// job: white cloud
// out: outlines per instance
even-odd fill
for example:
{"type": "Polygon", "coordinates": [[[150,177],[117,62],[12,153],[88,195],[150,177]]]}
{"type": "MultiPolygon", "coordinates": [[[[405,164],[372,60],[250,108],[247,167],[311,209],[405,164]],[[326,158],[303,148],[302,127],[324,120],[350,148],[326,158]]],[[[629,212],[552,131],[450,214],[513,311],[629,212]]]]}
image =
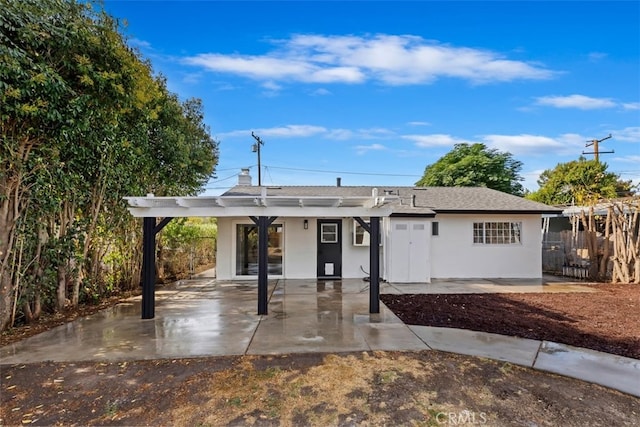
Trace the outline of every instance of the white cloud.
{"type": "Polygon", "coordinates": [[[281,90],[282,90],[282,86],[272,81],[266,81],[261,84],[262,88],[265,89],[261,94],[267,97],[273,97],[278,96],[281,90]]]}
{"type": "Polygon", "coordinates": [[[323,68],[308,61],[291,58],[283,58],[264,56],[251,56],[212,54],[201,54],[196,56],[185,58],[184,62],[190,65],[200,66],[210,71],[232,73],[258,80],[268,79],[273,80],[293,80],[311,83],[329,83],[333,82],[354,83],[364,80],[364,76],[359,70],[346,67],[329,67],[323,68]]]}
{"type": "Polygon", "coordinates": [[[632,103],[622,103],[622,105],[623,109],[630,110],[640,110],[640,102],[634,102],[632,103]]]}
{"type": "Polygon", "coordinates": [[[311,92],[311,95],[316,96],[322,96],[331,95],[331,92],[328,90],[324,88],[319,88],[311,92]]]}
{"type": "Polygon", "coordinates": [[[215,90],[220,91],[236,90],[236,87],[228,83],[222,82],[217,82],[215,85],[215,90]]]}
{"type": "Polygon", "coordinates": [[[385,150],[388,148],[383,145],[375,143],[374,144],[368,145],[359,145],[355,147],[357,154],[361,155],[364,154],[369,151],[378,151],[385,150]]]}
{"type": "Polygon", "coordinates": [[[575,108],[584,110],[608,108],[616,107],[616,103],[609,98],[595,98],[577,94],[566,96],[545,96],[536,98],[536,102],[538,105],[551,106],[557,108],[575,108]]]}
{"type": "Polygon", "coordinates": [[[324,138],[336,140],[349,140],[356,139],[360,140],[367,139],[387,139],[396,135],[393,131],[383,128],[379,128],[359,129],[355,130],[338,128],[330,129],[321,126],[292,124],[284,126],[247,130],[238,130],[226,132],[219,134],[220,137],[241,137],[250,136],[252,131],[261,137],[294,138],[314,137],[319,136],[324,138]]]}
{"type": "Polygon", "coordinates": [[[262,87],[270,91],[278,91],[282,89],[282,86],[272,81],[267,81],[263,83],[262,82],[262,87]]]}
{"type": "Polygon", "coordinates": [[[552,137],[537,135],[521,134],[519,135],[486,135],[481,137],[482,141],[489,147],[508,152],[516,156],[529,155],[535,155],[539,156],[550,155],[579,155],[584,148],[587,138],[578,134],[563,134],[556,137],[552,137]]]}
{"type": "Polygon", "coordinates": [[[606,53],[598,52],[592,52],[588,54],[588,57],[589,61],[593,62],[597,62],[607,57],[608,56],[606,53]]]}
{"type": "Polygon", "coordinates": [[[612,136],[615,140],[627,142],[631,142],[640,143],[640,126],[636,127],[628,127],[623,129],[611,131],[612,136]]]}
{"type": "Polygon", "coordinates": [[[328,138],[338,140],[347,140],[353,138],[355,134],[355,132],[351,130],[345,129],[330,129],[327,135],[328,138]]]}
{"type": "Polygon", "coordinates": [[[424,40],[420,37],[407,35],[402,36],[382,34],[366,38],[350,36],[313,36],[297,35],[292,38],[290,46],[300,48],[312,57],[329,64],[335,63],[367,71],[368,75],[380,81],[390,84],[409,84],[428,83],[440,77],[455,77],[469,80],[477,83],[495,81],[507,81],[517,79],[542,79],[551,77],[551,71],[523,62],[505,59],[499,54],[491,51],[460,47],[454,47],[424,40]]]}
{"type": "Polygon", "coordinates": [[[326,133],[326,128],[318,126],[306,125],[288,125],[283,127],[277,127],[258,130],[255,132],[265,136],[286,137],[284,138],[295,137],[306,137],[326,133]]]}
{"type": "Polygon", "coordinates": [[[403,135],[402,138],[413,141],[416,146],[424,148],[437,147],[452,147],[456,144],[463,143],[471,144],[478,143],[483,143],[488,147],[508,152],[514,155],[532,154],[543,155],[550,153],[559,154],[566,154],[579,153],[584,144],[586,138],[576,134],[564,134],[554,138],[544,136],[524,134],[516,135],[498,135],[498,134],[479,136],[474,140],[468,140],[445,134],[414,134],[410,135],[403,135]]]}
{"type": "Polygon", "coordinates": [[[630,156],[620,157],[615,157],[611,160],[614,161],[626,163],[633,163],[636,165],[640,164],[640,155],[628,155],[630,156]]]}
{"type": "Polygon", "coordinates": [[[134,38],[132,38],[128,40],[128,44],[133,47],[135,47],[147,49],[151,49],[152,46],[151,43],[140,39],[134,38]]]}
{"type": "Polygon", "coordinates": [[[427,40],[417,36],[380,34],[372,36],[345,36],[295,35],[288,39],[272,41],[277,47],[263,55],[253,55],[205,53],[183,59],[185,63],[216,72],[234,74],[257,80],[295,81],[309,83],[362,83],[368,79],[392,85],[428,84],[439,78],[447,77],[467,80],[473,83],[485,83],[526,79],[550,79],[557,73],[537,64],[509,59],[497,52],[465,47],[455,47],[427,40]]]}
{"type": "Polygon", "coordinates": [[[319,126],[305,125],[288,125],[280,127],[264,128],[249,130],[237,130],[218,134],[220,138],[228,137],[251,136],[252,132],[261,137],[277,137],[281,138],[304,137],[308,137],[326,133],[327,129],[319,126]]]}
{"type": "Polygon", "coordinates": [[[518,135],[487,135],[481,138],[488,147],[511,153],[515,155],[547,152],[549,150],[557,150],[563,148],[563,142],[549,137],[525,134],[518,135]]]}
{"type": "Polygon", "coordinates": [[[446,134],[439,134],[421,135],[416,134],[412,135],[403,135],[402,138],[413,141],[416,146],[425,148],[432,147],[436,147],[449,146],[453,147],[453,145],[460,143],[473,143],[470,141],[456,138],[446,134]]]}
{"type": "Polygon", "coordinates": [[[201,81],[202,77],[202,73],[200,72],[196,72],[198,73],[188,73],[183,76],[182,81],[183,83],[188,84],[197,84],[201,81]]]}
{"type": "Polygon", "coordinates": [[[386,138],[395,135],[395,132],[385,128],[369,128],[367,129],[360,129],[356,132],[360,138],[369,139],[386,138]]]}
{"type": "Polygon", "coordinates": [[[412,122],[408,122],[407,125],[412,126],[431,126],[431,123],[423,121],[410,121],[412,122]]]}
{"type": "Polygon", "coordinates": [[[364,129],[358,129],[354,130],[346,129],[331,129],[326,136],[331,139],[339,140],[358,139],[386,139],[392,136],[395,136],[395,132],[385,128],[368,128],[364,129]]]}

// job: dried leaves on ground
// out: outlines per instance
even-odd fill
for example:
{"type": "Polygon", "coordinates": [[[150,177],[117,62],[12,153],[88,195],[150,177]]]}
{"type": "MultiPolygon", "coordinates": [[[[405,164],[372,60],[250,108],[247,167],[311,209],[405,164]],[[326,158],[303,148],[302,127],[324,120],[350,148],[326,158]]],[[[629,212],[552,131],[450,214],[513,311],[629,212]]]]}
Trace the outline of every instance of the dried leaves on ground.
{"type": "Polygon", "coordinates": [[[297,354],[277,356],[245,356],[101,363],[87,362],[2,366],[1,425],[202,426],[382,426],[493,425],[554,425],[573,426],[600,425],[634,426],[640,424],[640,399],[593,384],[495,361],[433,351],[417,352],[376,352],[329,354],[297,354]]]}

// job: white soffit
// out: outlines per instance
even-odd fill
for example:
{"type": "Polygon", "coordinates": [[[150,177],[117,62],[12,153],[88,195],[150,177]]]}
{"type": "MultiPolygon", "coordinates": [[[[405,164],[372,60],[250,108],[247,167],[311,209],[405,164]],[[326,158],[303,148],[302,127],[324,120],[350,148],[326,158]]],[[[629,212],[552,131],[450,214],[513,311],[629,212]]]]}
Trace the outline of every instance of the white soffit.
{"type": "Polygon", "coordinates": [[[211,196],[189,197],[157,197],[150,195],[143,197],[125,197],[130,213],[135,217],[226,217],[251,216],[304,217],[346,217],[361,216],[365,217],[374,216],[382,217],[391,215],[391,208],[390,203],[397,201],[398,196],[377,196],[375,191],[371,197],[356,196],[352,197],[300,196],[211,196]]]}

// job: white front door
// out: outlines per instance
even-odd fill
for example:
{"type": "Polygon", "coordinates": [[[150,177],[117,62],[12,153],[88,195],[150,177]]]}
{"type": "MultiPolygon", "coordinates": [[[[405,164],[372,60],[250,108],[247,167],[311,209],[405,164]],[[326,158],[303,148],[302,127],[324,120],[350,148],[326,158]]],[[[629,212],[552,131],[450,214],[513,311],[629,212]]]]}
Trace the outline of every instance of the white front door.
{"type": "Polygon", "coordinates": [[[430,282],[430,261],[429,257],[430,241],[430,230],[429,226],[430,222],[422,220],[391,220],[390,246],[391,250],[389,268],[390,272],[389,277],[389,282],[406,283],[426,283],[430,282]]]}

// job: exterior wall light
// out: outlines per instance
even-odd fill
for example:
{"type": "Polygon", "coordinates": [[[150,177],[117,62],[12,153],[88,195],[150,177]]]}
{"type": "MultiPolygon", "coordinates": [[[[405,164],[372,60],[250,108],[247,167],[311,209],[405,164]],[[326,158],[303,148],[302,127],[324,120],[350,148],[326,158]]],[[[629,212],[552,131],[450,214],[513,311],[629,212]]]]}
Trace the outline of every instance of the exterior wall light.
{"type": "Polygon", "coordinates": [[[306,219],[304,219],[303,223],[303,227],[305,230],[308,229],[308,220],[306,219]]]}

